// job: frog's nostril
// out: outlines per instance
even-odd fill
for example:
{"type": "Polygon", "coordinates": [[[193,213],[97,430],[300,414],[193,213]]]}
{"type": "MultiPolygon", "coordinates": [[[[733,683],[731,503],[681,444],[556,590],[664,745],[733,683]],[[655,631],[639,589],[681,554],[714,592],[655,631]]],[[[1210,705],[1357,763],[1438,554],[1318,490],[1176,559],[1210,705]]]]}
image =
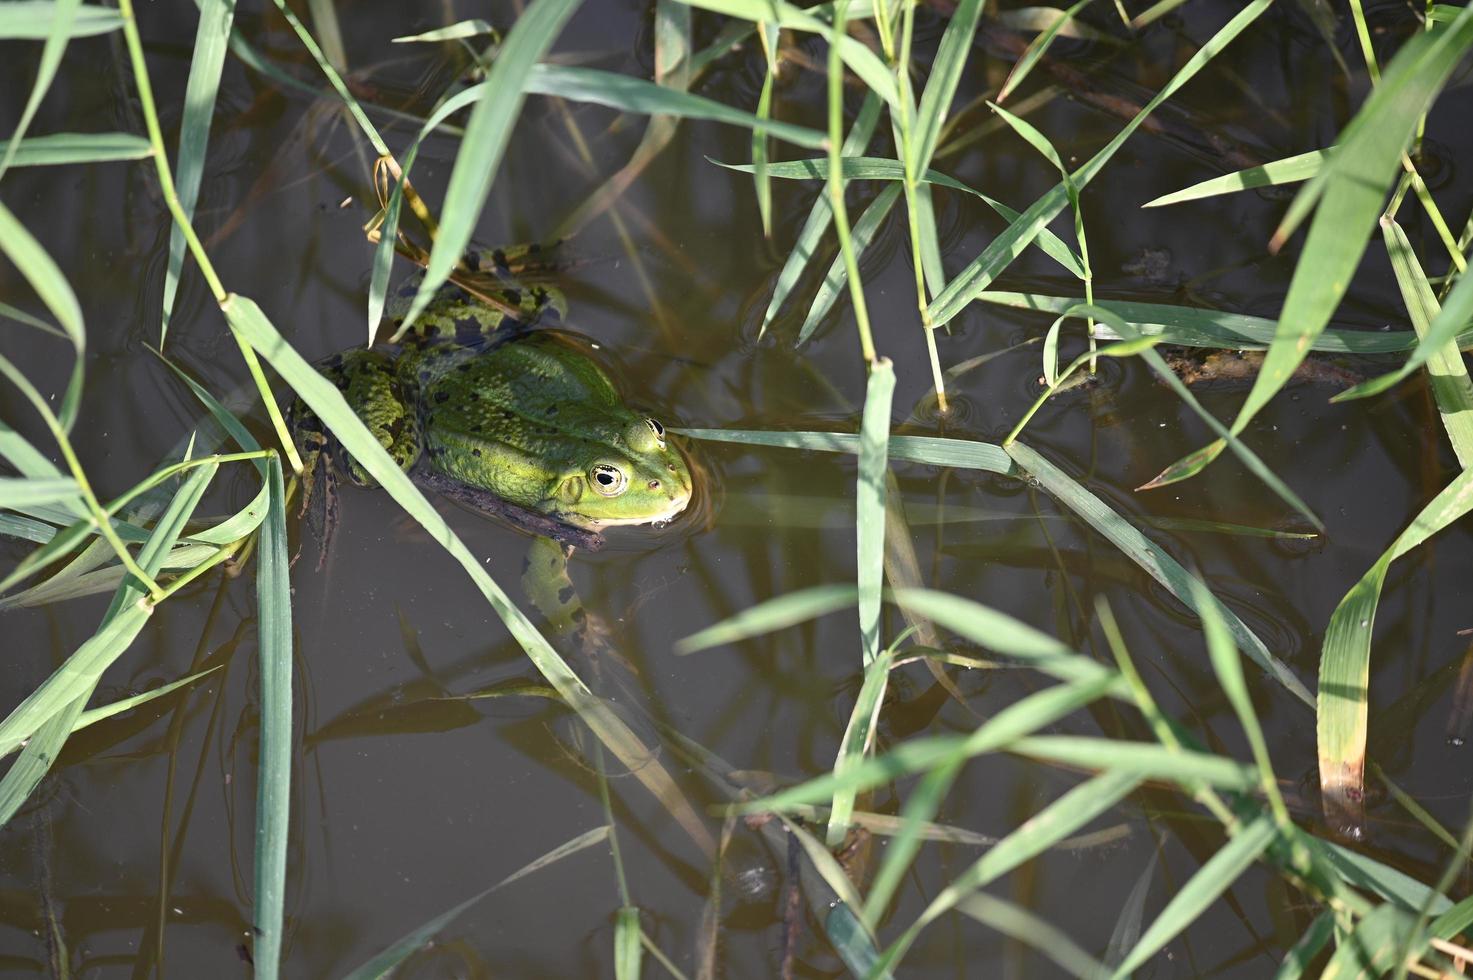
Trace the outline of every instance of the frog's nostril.
{"type": "Polygon", "coordinates": [[[656,480],[651,480],[648,485],[649,489],[654,490],[658,490],[660,486],[660,481],[656,480]]]}

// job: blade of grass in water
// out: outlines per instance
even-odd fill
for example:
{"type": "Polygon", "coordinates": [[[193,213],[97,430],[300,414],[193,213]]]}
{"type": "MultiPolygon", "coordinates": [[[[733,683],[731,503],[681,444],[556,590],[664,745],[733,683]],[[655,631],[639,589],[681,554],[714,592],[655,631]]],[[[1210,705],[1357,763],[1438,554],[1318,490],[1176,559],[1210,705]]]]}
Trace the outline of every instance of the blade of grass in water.
{"type": "Polygon", "coordinates": [[[895,382],[894,366],[887,358],[879,358],[871,368],[861,423],[856,499],[857,564],[858,572],[858,604],[863,662],[867,665],[878,655],[880,614],[885,530],[885,476],[887,472],[891,405],[895,382]]]}
{"type": "Polygon", "coordinates": [[[254,859],[253,960],[256,976],[269,979],[278,976],[283,936],[287,847],[290,823],[292,736],[292,617],[283,474],[279,457],[273,454],[268,459],[270,505],[261,533],[257,571],[258,643],[260,708],[254,859]]]}
{"type": "Polygon", "coordinates": [[[424,276],[404,324],[411,326],[460,261],[472,237],[525,97],[522,82],[551,45],[581,0],[533,0],[511,28],[485,81],[487,97],[479,100],[473,109],[452,170],[441,213],[442,221],[424,276]]]}
{"type": "Polygon", "coordinates": [[[574,101],[601,105],[628,112],[714,121],[765,131],[773,136],[807,148],[822,148],[826,135],[818,130],[776,120],[763,120],[753,114],[698,95],[666,87],[632,76],[590,68],[540,63],[532,66],[524,80],[525,93],[557,96],[574,101]]]}
{"type": "MultiPolygon", "coordinates": [[[[1386,193],[1397,176],[1399,159],[1414,135],[1417,124],[1473,41],[1473,8],[1468,8],[1458,22],[1439,32],[1415,35],[1403,46],[1369,99],[1342,133],[1336,149],[1318,175],[1299,193],[1274,238],[1279,246],[1313,206],[1316,212],[1283,304],[1274,341],[1230,430],[1235,436],[1245,430],[1252,419],[1287,382],[1337,308],[1364,253],[1386,193]]],[[[1218,440],[1183,458],[1164,473],[1169,483],[1195,476],[1222,452],[1223,442],[1218,440]]]]}
{"type": "Polygon", "coordinates": [[[58,414],[62,431],[69,434],[74,421],[82,387],[86,342],[82,312],[75,295],[62,272],[38,242],[4,205],[0,203],[0,251],[6,255],[43,301],[73,344],[75,361],[66,392],[58,414]]]}
{"type": "MultiPolygon", "coordinates": [[[[931,321],[938,325],[946,323],[956,316],[1009,265],[1039,233],[1068,203],[1067,191],[1062,181],[1032,205],[963,270],[954,277],[933,301],[928,311],[931,321]]],[[[1081,190],[1093,179],[1124,143],[1161,103],[1174,94],[1262,14],[1271,5],[1271,0],[1252,0],[1188,60],[1164,88],[1101,150],[1073,174],[1074,185],[1081,190]]]]}
{"type": "Polygon", "coordinates": [[[432,939],[462,913],[493,893],[554,863],[607,839],[609,832],[608,825],[601,825],[583,833],[528,864],[490,887],[424,923],[398,940],[382,952],[345,975],[343,980],[379,980],[390,975],[395,968],[432,939]]]}
{"type": "MultiPolygon", "coordinates": [[[[120,586],[97,631],[74,652],[63,665],[29,695],[0,724],[0,756],[24,744],[21,754],[0,782],[0,825],[5,825],[44,777],[74,728],[103,671],[127,649],[150,616],[153,606],[140,601],[146,593],[141,583],[131,579],[120,586]]],[[[139,567],[154,575],[186,525],[217,467],[208,464],[195,470],[174,496],[138,556],[139,567]]]]}
{"type": "Polygon", "coordinates": [[[1008,76],[996,97],[996,102],[1002,103],[1026,78],[1051,45],[1056,36],[1068,25],[1072,23],[1077,14],[1094,0],[1077,0],[1075,4],[1057,13],[1061,14],[1043,31],[1033,39],[1009,72],[1008,76]]]}
{"type": "Polygon", "coordinates": [[[1254,863],[1267,847],[1274,842],[1278,829],[1271,816],[1264,814],[1240,829],[1226,845],[1215,852],[1172,898],[1112,975],[1116,979],[1126,977],[1142,966],[1169,941],[1187,928],[1254,863]]]}
{"type": "MultiPolygon", "coordinates": [[[[869,179],[903,181],[905,177],[903,166],[898,160],[869,157],[845,158],[841,163],[844,179],[869,179]]],[[[918,177],[921,182],[964,192],[981,200],[1008,221],[1016,221],[1019,213],[998,201],[943,173],[928,168],[918,177]]],[[[768,176],[789,179],[826,179],[829,172],[829,160],[817,158],[768,164],[768,176]]],[[[1037,234],[1038,246],[1072,274],[1083,279],[1084,271],[1080,260],[1061,239],[1045,228],[1037,234]]],[[[719,166],[737,171],[750,171],[749,166],[724,163],[712,160],[719,166]]]]}
{"type": "Polygon", "coordinates": [[[1074,787],[1016,829],[944,887],[922,913],[884,953],[880,964],[886,968],[895,968],[924,928],[937,918],[986,885],[1041,853],[1108,809],[1136,788],[1139,777],[1120,773],[1106,773],[1074,787]]]}
{"type": "Polygon", "coordinates": [[[684,655],[718,646],[738,643],[747,639],[773,632],[856,605],[858,594],[857,587],[848,583],[816,586],[778,596],[742,610],[725,620],[691,635],[676,643],[675,653],[684,655]]]}
{"type": "Polygon", "coordinates": [[[13,163],[22,146],[25,135],[40,103],[49,89],[68,43],[71,31],[81,8],[81,0],[58,0],[52,7],[52,16],[34,81],[20,118],[0,159],[0,179],[13,163]]]}
{"type": "MultiPolygon", "coordinates": [[[[201,0],[199,17],[186,87],[175,170],[176,191],[186,221],[192,223],[207,155],[210,129],[229,39],[232,31],[236,0],[201,0]]],[[[160,343],[162,348],[174,306],[186,248],[183,226],[176,221],[171,227],[168,255],[163,291],[160,343]]]]}
{"type": "MultiPolygon", "coordinates": [[[[861,257],[900,196],[901,188],[898,184],[886,188],[868,205],[848,236],[849,252],[848,258],[842,249],[833,259],[816,293],[794,343],[800,345],[806,342],[830,311],[849,281],[846,267],[851,258],[855,263],[861,257]]],[[[833,204],[833,195],[830,191],[830,209],[833,204]]]]}
{"type": "Polygon", "coordinates": [[[97,4],[75,4],[67,0],[8,0],[0,5],[0,40],[50,40],[58,18],[66,20],[65,37],[86,37],[110,32],[121,27],[123,20],[116,10],[97,4]]]}
{"type": "Polygon", "coordinates": [[[498,32],[486,20],[476,19],[466,19],[447,26],[418,34],[395,37],[391,39],[391,43],[439,42],[486,35],[498,36],[498,32]]]}
{"type": "Polygon", "coordinates": [[[17,143],[14,139],[0,143],[0,147],[10,158],[10,165],[18,167],[63,165],[136,160],[151,156],[152,148],[146,139],[132,134],[117,132],[104,133],[57,133],[27,138],[17,143]]]}
{"type": "Polygon", "coordinates": [[[848,720],[833,769],[837,789],[831,803],[825,844],[832,850],[841,846],[849,829],[857,794],[845,785],[848,771],[871,751],[879,713],[887,688],[894,655],[891,649],[866,662],[861,688],[848,720]]]}
{"type": "MultiPolygon", "coordinates": [[[[1473,386],[1461,354],[1451,342],[1432,349],[1425,361],[1431,388],[1442,422],[1460,466],[1465,469],[1473,465],[1473,386]]],[[[1415,330],[1424,346],[1432,324],[1440,312],[1437,301],[1402,227],[1389,217],[1383,216],[1381,224],[1386,247],[1405,307],[1415,330]]]]}
{"type": "Polygon", "coordinates": [[[638,980],[641,974],[642,961],[641,931],[638,907],[625,906],[620,908],[616,915],[614,930],[614,964],[616,980],[638,980]]]}
{"type": "Polygon", "coordinates": [[[1380,594],[1391,563],[1473,509],[1473,470],[1465,470],[1431,501],[1342,599],[1331,616],[1325,632],[1319,671],[1317,729],[1320,777],[1327,820],[1337,829],[1357,834],[1363,824],[1364,769],[1368,722],[1368,698],[1371,638],[1380,594]]]}
{"type": "Polygon", "coordinates": [[[1266,186],[1276,186],[1311,179],[1317,175],[1332,152],[1332,148],[1299,154],[1197,183],[1172,193],[1161,196],[1143,204],[1143,208],[1166,206],[1266,186]]]}
{"type": "Polygon", "coordinates": [[[1332,911],[1326,910],[1318,915],[1286,954],[1272,980],[1297,980],[1304,975],[1329,940],[1334,931],[1335,920],[1332,911]]]}
{"type": "Polygon", "coordinates": [[[1037,916],[1022,906],[982,892],[977,892],[959,901],[955,909],[980,923],[1031,947],[1069,973],[1084,980],[1094,980],[1108,972],[1105,967],[1076,944],[1066,933],[1037,916]]]}
{"type": "MultiPolygon", "coordinates": [[[[772,225],[771,183],[766,170],[768,163],[768,137],[766,127],[753,126],[751,149],[754,190],[764,237],[771,239],[772,225]]],[[[775,75],[771,70],[764,74],[763,84],[756,111],[756,117],[763,122],[771,120],[771,102],[775,75]]]]}
{"type": "Polygon", "coordinates": [[[234,294],[221,306],[232,329],[264,356],[304,402],[397,503],[458,561],[532,662],[601,741],[668,810],[706,856],[714,853],[714,842],[704,824],[654,754],[609,706],[594,695],[494,580],[404,472],[393,461],[347,405],[340,391],[288,345],[252,300],[234,294]]]}
{"type": "Polygon", "coordinates": [[[0,477],[0,508],[12,509],[21,506],[72,500],[80,501],[80,490],[75,480],[69,477],[44,478],[0,477]]]}

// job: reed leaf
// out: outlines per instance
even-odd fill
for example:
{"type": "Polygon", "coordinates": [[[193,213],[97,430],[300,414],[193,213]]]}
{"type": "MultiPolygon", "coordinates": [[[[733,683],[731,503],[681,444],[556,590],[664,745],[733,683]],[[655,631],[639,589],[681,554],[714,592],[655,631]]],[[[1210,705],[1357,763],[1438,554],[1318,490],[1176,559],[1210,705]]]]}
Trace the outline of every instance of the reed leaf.
{"type": "Polygon", "coordinates": [[[436,29],[413,35],[398,36],[391,39],[391,43],[417,43],[440,42],[489,35],[495,37],[500,35],[487,21],[480,19],[467,19],[436,29]]]}
{"type": "Polygon", "coordinates": [[[861,423],[856,492],[856,515],[858,608],[862,661],[866,667],[878,657],[881,597],[884,575],[886,492],[892,397],[895,385],[894,367],[888,359],[880,358],[871,365],[861,423]]]}
{"type": "Polygon", "coordinates": [[[79,4],[66,0],[8,0],[0,5],[0,40],[50,40],[59,21],[65,25],[62,29],[66,38],[94,36],[120,29],[124,21],[116,10],[97,4],[79,4]]]}
{"type": "Polygon", "coordinates": [[[742,610],[726,619],[689,636],[676,643],[675,652],[683,655],[718,646],[738,643],[751,638],[786,628],[855,605],[858,597],[857,587],[848,583],[815,586],[778,596],[742,610]]]}
{"type": "MultiPolygon", "coordinates": [[[[59,0],[53,5],[50,28],[45,41],[34,81],[20,118],[0,159],[0,179],[15,160],[23,145],[25,135],[44,95],[48,91],[67,46],[72,30],[82,6],[81,0],[59,0]]],[[[5,15],[0,10],[0,19],[5,15]]]]}
{"type": "Polygon", "coordinates": [[[1079,946],[1063,931],[1035,915],[1025,907],[982,892],[976,892],[957,902],[956,909],[974,920],[1034,949],[1068,973],[1083,980],[1093,980],[1108,973],[1107,969],[1079,946]]]}
{"type": "MultiPolygon", "coordinates": [[[[75,419],[83,382],[86,340],[82,312],[75,295],[62,272],[40,244],[4,205],[0,203],[0,249],[11,261],[51,312],[71,342],[75,352],[74,364],[58,415],[62,431],[68,434],[75,419]]],[[[27,0],[11,0],[19,5],[27,0]]]]}
{"type": "MultiPolygon", "coordinates": [[[[153,149],[146,139],[132,134],[117,132],[99,133],[58,133],[0,142],[0,147],[10,158],[10,166],[19,167],[64,165],[136,160],[150,157],[153,149]]],[[[37,324],[44,328],[49,325],[37,324]]]]}
{"type": "Polygon", "coordinates": [[[1266,186],[1277,186],[1311,179],[1319,173],[1333,151],[1333,147],[1328,149],[1306,152],[1197,183],[1146,202],[1141,208],[1161,207],[1266,186]]]}
{"type": "MultiPolygon", "coordinates": [[[[174,177],[180,205],[186,222],[192,222],[207,157],[209,134],[225,58],[232,29],[236,0],[202,0],[186,88],[174,177]]],[[[186,249],[184,226],[176,221],[171,227],[163,294],[160,330],[160,347],[164,342],[173,310],[186,249]]]]}

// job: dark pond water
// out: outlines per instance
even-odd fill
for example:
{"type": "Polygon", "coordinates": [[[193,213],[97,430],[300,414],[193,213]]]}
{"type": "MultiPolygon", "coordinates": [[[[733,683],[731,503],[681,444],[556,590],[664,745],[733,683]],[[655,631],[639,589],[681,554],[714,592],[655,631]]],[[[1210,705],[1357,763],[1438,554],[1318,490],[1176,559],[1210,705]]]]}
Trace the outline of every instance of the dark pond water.
{"type": "MultiPolygon", "coordinates": [[[[333,554],[319,573],[310,534],[294,571],[297,719],[285,975],[338,976],[405,932],[604,820],[585,739],[545,700],[454,697],[539,678],[463,573],[381,493],[347,489],[333,554]]],[[[64,954],[76,976],[247,975],[257,716],[253,585],[210,577],[166,605],[102,683],[107,701],[219,663],[209,683],[74,737],[51,778],[0,835],[0,973],[45,975],[64,954]]],[[[623,534],[602,554],[574,558],[572,574],[586,607],[605,621],[647,710],[737,767],[794,781],[829,769],[862,676],[853,614],[683,658],[674,641],[773,595],[854,576],[853,458],[710,443],[691,447],[713,486],[709,524],[666,535],[623,534]]],[[[563,247],[570,325],[615,354],[632,400],[672,425],[854,431],[865,380],[847,300],[802,350],[792,345],[812,284],[765,339],[756,335],[775,277],[816,189],[778,182],[774,242],[764,243],[749,178],[708,163],[748,159],[746,131],[688,123],[613,208],[563,247]]],[[[1363,75],[1345,79],[1294,4],[1268,15],[1161,113],[1171,131],[1138,133],[1084,197],[1098,294],[1277,315],[1294,259],[1265,253],[1285,196],[1248,194],[1147,212],[1141,202],[1229,169],[1327,145],[1367,90],[1363,75]]],[[[1382,398],[1330,406],[1326,386],[1291,387],[1256,419],[1250,442],[1329,525],[1312,544],[1187,531],[1149,533],[1212,586],[1312,688],[1324,625],[1340,597],[1456,468],[1425,386],[1411,382],[1382,398]]],[[[369,150],[330,101],[286,90],[232,60],[227,64],[197,223],[229,288],[255,299],[297,348],[313,359],[362,341],[370,254],[361,227],[373,208],[369,150]]],[[[897,466],[925,582],[979,600],[1107,658],[1091,609],[1107,596],[1156,698],[1214,748],[1246,757],[1245,740],[1213,678],[1194,619],[1125,558],[1037,490],[972,471],[897,466]]],[[[104,495],[128,488],[185,438],[200,411],[154,355],[169,225],[151,167],[116,165],[11,172],[2,196],[69,274],[88,316],[90,381],[75,441],[104,495]]],[[[1462,826],[1473,769],[1454,705],[1473,576],[1467,529],[1457,527],[1394,566],[1378,616],[1372,689],[1372,755],[1444,824],[1462,826]]],[[[1133,489],[1209,434],[1139,362],[1106,363],[1101,385],[1057,398],[1028,427],[1025,440],[1126,515],[1296,528],[1295,516],[1228,456],[1195,481],[1143,495],[1133,489]]],[[[405,976],[610,977],[618,889],[604,846],[561,862],[475,905],[406,968],[405,976]]],[[[1128,895],[1145,876],[1151,916],[1222,839],[1170,793],[1141,793],[1091,825],[1103,842],[1047,854],[993,886],[1101,955],[1128,895]]],[[[905,431],[1000,440],[1037,395],[1038,345],[1006,352],[954,381],[955,414],[941,423],[924,404],[930,381],[899,210],[862,262],[878,348],[897,364],[896,423],[921,410],[905,431]]],[[[545,238],[635,149],[642,121],[530,98],[476,236],[488,244],[545,238]]],[[[710,867],[666,812],[628,775],[611,780],[632,897],[653,940],[691,972],[710,867]]],[[[391,45],[388,39],[487,11],[455,5],[339,4],[344,44],[360,98],[422,115],[461,64],[446,47],[391,45]]],[[[1150,976],[1265,976],[1309,919],[1274,875],[1254,871],[1152,964],[1150,976]]],[[[1056,52],[1108,96],[1140,104],[1223,19],[1229,5],[1201,3],[1123,49],[1065,40],[1056,52]]],[[[33,132],[142,128],[119,39],[74,42],[33,132]]],[[[967,769],[937,819],[982,835],[1002,836],[1080,779],[1075,773],[990,755],[967,769]]],[[[881,721],[882,745],[916,733],[960,732],[1039,686],[1023,671],[957,673],[966,706],[940,698],[923,669],[906,667],[881,721]]],[[[13,705],[95,629],[103,598],[2,613],[7,663],[0,701],[13,705]]],[[[947,917],[927,930],[906,961],[905,976],[1049,976],[1048,962],[968,920],[947,917]]],[[[600,1],[577,14],[555,49],[573,61],[649,77],[651,5],[600,1]]],[[[203,282],[188,274],[166,350],[218,394],[245,391],[246,371],[203,282]]],[[[1021,139],[996,131],[937,161],[945,172],[1022,210],[1057,178],[1021,139]]],[[[781,884],[725,900],[718,960],[724,977],[774,975],[784,947],[781,884]]],[[[1253,694],[1296,816],[1317,821],[1312,713],[1257,674],[1253,694]]],[[[172,146],[194,29],[192,6],[146,5],[142,27],[172,146]]],[[[1002,350],[1047,330],[1044,316],[976,304],[936,338],[943,367],[1002,350]]],[[[1084,100],[1058,96],[1029,116],[1071,160],[1085,160],[1124,124],[1084,100]]],[[[1425,881],[1443,853],[1400,809],[1373,802],[1368,849],[1425,881]]],[[[1473,154],[1453,93],[1428,127],[1445,213],[1462,216],[1473,202],[1455,167],[1473,154]]],[[[978,253],[1002,225],[979,201],[941,190],[936,197],[948,273],[978,253]]],[[[884,928],[892,938],[979,852],[976,847],[929,845],[884,928]]],[[[1405,328],[1391,275],[1375,243],[1336,325],[1405,328]]],[[[445,503],[444,513],[498,581],[515,589],[527,538],[445,503]]],[[[238,28],[275,62],[318,87],[318,75],[281,19],[248,2],[238,28]]],[[[718,62],[698,91],[739,107],[756,105],[763,55],[751,46],[718,62]]],[[[0,132],[12,129],[37,62],[39,45],[0,45],[0,132]]],[[[45,392],[65,384],[62,350],[12,327],[0,342],[45,392]]],[[[822,126],[823,76],[793,63],[774,105],[780,117],[822,126]]],[[[1000,287],[1075,296],[1079,286],[1038,253],[1014,264],[1000,287]]],[[[441,199],[457,143],[441,136],[427,143],[413,176],[432,207],[441,199]]],[[[1147,737],[1133,712],[1079,713],[1058,731],[1147,737]]],[[[842,969],[809,922],[795,941],[799,976],[836,976],[842,969]]],[[[775,882],[781,865],[750,831],[737,829],[732,862],[775,882]]],[[[1001,82],[1009,64],[979,44],[962,85],[967,99],[1001,82]]],[[[727,798],[669,753],[662,756],[698,808],[727,798]]],[[[245,469],[206,499],[206,512],[227,513],[256,489],[245,469]]],[[[11,388],[0,389],[2,418],[48,446],[30,409],[11,388]]],[[[1384,45],[1411,28],[1400,4],[1372,7],[1384,45]]],[[[1236,412],[1244,387],[1198,391],[1220,419],[1236,412]]],[[[10,269],[0,270],[0,301],[38,308],[10,269]]],[[[1412,207],[1402,217],[1413,242],[1435,254],[1429,223],[1412,207]]],[[[916,42],[927,60],[945,21],[923,11],[916,42]]],[[[397,151],[418,124],[377,116],[397,151]]],[[[880,791],[868,807],[893,813],[910,784],[880,791]]],[[[1337,36],[1347,62],[1359,62],[1348,21],[1337,36]]],[[[799,40],[797,54],[821,65],[823,44],[799,40]]]]}

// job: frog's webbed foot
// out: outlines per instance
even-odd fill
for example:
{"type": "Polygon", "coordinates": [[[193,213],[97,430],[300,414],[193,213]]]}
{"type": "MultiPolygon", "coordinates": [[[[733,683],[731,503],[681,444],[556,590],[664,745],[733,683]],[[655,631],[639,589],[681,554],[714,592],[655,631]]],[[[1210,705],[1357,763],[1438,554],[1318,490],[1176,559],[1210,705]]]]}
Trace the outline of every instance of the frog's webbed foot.
{"type": "Polygon", "coordinates": [[[423,466],[418,466],[410,472],[415,482],[476,511],[498,517],[519,528],[542,537],[550,538],[565,545],[596,551],[604,546],[604,538],[599,532],[569,526],[555,519],[508,502],[485,490],[469,486],[423,466]]]}

